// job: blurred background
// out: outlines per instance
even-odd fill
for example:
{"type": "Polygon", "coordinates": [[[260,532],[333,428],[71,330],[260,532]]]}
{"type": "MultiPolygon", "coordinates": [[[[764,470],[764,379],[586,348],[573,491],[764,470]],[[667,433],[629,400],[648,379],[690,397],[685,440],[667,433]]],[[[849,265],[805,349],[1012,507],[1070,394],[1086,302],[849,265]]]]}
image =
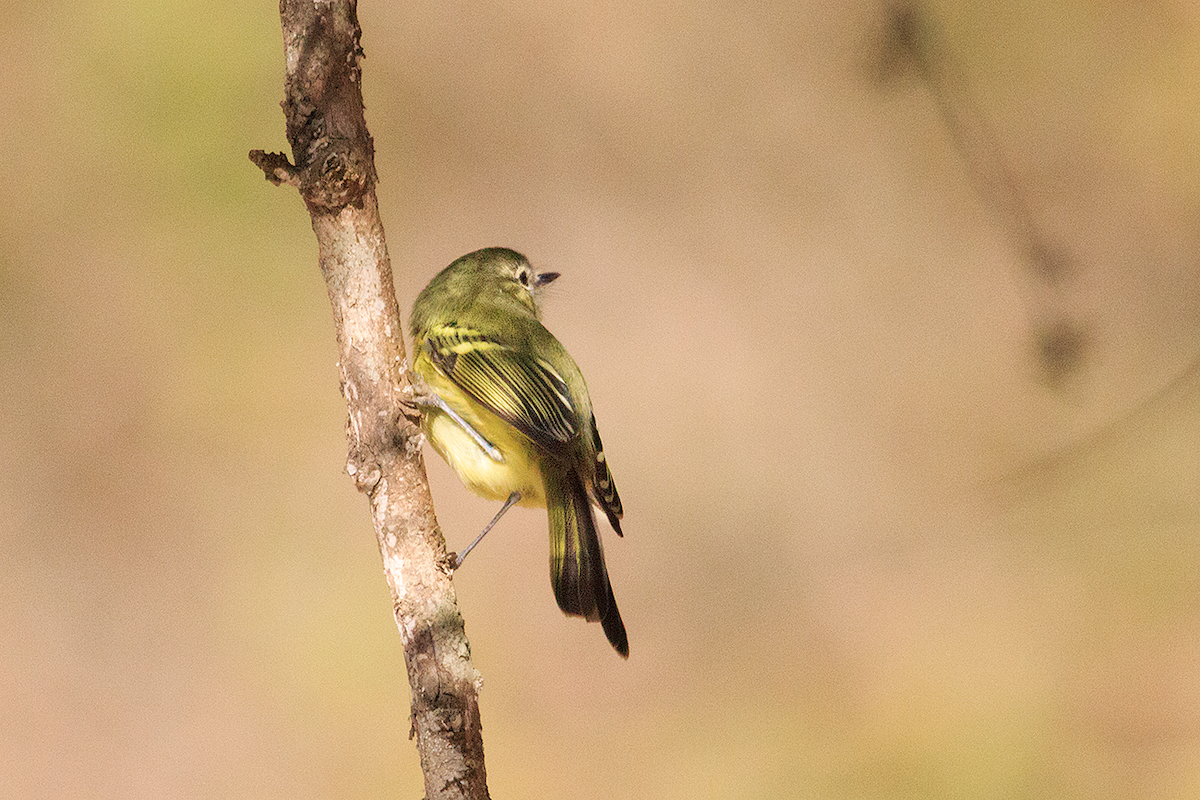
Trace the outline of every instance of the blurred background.
{"type": "MultiPolygon", "coordinates": [[[[609,570],[631,639],[628,663],[613,654],[598,627],[560,615],[548,586],[545,514],[514,510],[454,581],[478,669],[490,790],[496,798],[1188,798],[1200,797],[1200,373],[1200,13],[1192,2],[932,2],[906,7],[876,2],[422,2],[361,4],[367,117],[377,150],[380,201],[402,310],[438,269],[479,246],[509,245],[562,276],[547,299],[545,320],[583,367],[626,514],[624,540],[605,533],[609,570]]],[[[0,796],[18,798],[419,798],[424,793],[408,720],[409,689],[366,502],[344,473],[346,444],[331,317],[307,214],[295,191],[269,185],[247,159],[249,149],[286,150],[282,112],[283,51],[275,3],[12,2],[0,16],[0,152],[0,741],[0,796]]],[[[431,451],[428,466],[449,548],[462,548],[496,509],[466,492],[431,451]]]]}

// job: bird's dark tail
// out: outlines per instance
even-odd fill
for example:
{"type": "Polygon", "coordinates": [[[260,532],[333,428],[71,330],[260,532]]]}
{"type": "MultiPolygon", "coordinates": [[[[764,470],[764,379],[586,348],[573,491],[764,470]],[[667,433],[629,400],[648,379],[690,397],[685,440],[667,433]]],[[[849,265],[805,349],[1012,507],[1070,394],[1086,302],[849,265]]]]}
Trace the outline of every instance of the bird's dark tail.
{"type": "Polygon", "coordinates": [[[621,656],[627,658],[629,654],[627,636],[611,588],[588,494],[578,475],[572,470],[562,475],[546,475],[546,495],[549,521],[551,581],[559,607],[567,614],[583,617],[590,621],[600,621],[609,642],[621,656]]]}

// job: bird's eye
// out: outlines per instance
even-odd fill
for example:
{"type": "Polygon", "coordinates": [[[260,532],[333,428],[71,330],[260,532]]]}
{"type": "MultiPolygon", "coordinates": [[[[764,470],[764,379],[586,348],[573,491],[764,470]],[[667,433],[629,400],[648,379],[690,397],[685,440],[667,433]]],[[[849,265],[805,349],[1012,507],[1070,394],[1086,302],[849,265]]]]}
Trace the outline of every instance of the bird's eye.
{"type": "Polygon", "coordinates": [[[529,272],[525,270],[521,270],[517,276],[519,281],[524,287],[528,287],[530,282],[530,277],[529,272]]]}

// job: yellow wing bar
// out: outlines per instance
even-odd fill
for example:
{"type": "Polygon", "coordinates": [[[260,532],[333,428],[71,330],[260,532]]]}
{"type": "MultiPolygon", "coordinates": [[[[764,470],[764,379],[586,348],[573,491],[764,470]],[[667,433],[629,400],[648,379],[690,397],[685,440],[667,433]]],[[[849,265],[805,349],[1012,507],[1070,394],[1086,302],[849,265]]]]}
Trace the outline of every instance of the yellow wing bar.
{"type": "Polygon", "coordinates": [[[423,344],[434,364],[451,380],[477,401],[541,445],[555,450],[575,438],[579,433],[578,418],[567,384],[559,373],[545,360],[490,339],[478,330],[457,326],[433,326],[423,344]]]}

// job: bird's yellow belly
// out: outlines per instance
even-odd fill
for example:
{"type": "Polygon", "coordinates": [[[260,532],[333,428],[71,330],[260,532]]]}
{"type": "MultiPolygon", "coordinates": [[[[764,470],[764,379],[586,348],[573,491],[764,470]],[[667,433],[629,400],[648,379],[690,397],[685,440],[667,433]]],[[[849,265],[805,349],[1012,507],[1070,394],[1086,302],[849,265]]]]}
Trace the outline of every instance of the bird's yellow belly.
{"type": "Polygon", "coordinates": [[[540,467],[535,458],[530,457],[532,444],[505,422],[487,412],[490,418],[484,425],[478,413],[462,413],[466,409],[454,408],[500,451],[504,460],[498,462],[491,458],[459,424],[444,413],[432,409],[426,412],[423,428],[432,446],[455,471],[466,486],[478,495],[487,499],[504,500],[513,492],[521,493],[520,506],[545,507],[544,483],[540,467]]]}

